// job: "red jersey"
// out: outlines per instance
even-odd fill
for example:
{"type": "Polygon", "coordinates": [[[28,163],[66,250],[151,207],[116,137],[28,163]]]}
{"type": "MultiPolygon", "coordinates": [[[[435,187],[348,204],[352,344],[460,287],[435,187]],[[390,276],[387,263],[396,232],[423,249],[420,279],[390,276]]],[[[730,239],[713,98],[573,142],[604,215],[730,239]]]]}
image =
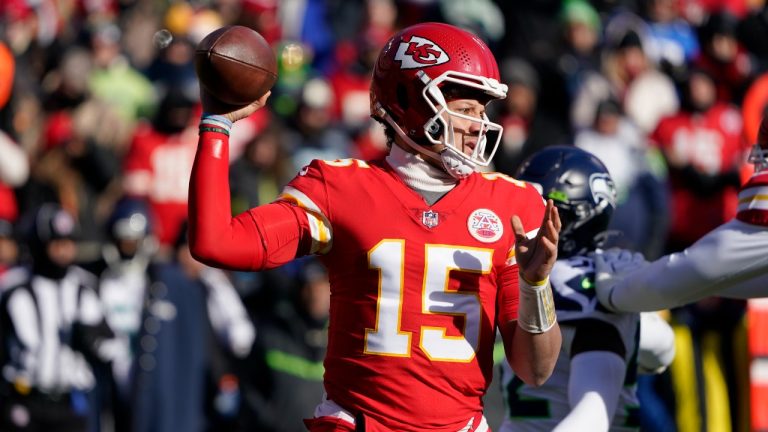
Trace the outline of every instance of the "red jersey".
{"type": "Polygon", "coordinates": [[[695,66],[704,71],[712,77],[716,88],[718,101],[728,103],[736,100],[738,92],[752,76],[753,72],[753,65],[751,64],[750,55],[740,44],[737,48],[737,53],[732,61],[728,63],[722,63],[702,51],[694,61],[695,66]]]}
{"type": "Polygon", "coordinates": [[[0,182],[0,219],[11,221],[15,221],[18,215],[18,207],[13,189],[6,185],[0,182]]]}
{"type": "MultiPolygon", "coordinates": [[[[739,161],[743,160],[746,148],[742,136],[742,124],[739,112],[727,105],[719,104],[702,114],[681,113],[662,119],[653,134],[652,139],[664,152],[670,160],[676,161],[679,166],[690,165],[700,172],[712,175],[724,173],[739,168],[739,161]]],[[[727,187],[706,197],[695,194],[686,185],[686,179],[681,176],[670,176],[672,217],[670,235],[678,242],[690,244],[711,230],[730,219],[736,214],[737,200],[737,187],[727,187]]]]}
{"type": "Polygon", "coordinates": [[[349,159],[337,161],[314,161],[290,182],[279,199],[297,204],[306,211],[312,239],[309,252],[321,254],[330,276],[331,294],[329,341],[325,364],[325,387],[328,398],[352,413],[362,413],[392,430],[405,431],[425,430],[457,431],[482,410],[482,398],[492,378],[492,355],[497,323],[517,318],[518,271],[514,256],[514,235],[510,222],[512,215],[518,215],[527,231],[538,229],[544,214],[544,200],[534,188],[500,173],[477,173],[462,181],[434,205],[429,206],[419,194],[406,185],[386,162],[367,162],[349,159]]]}
{"type": "Polygon", "coordinates": [[[188,188],[191,170],[197,146],[197,130],[189,128],[178,134],[170,135],[161,134],[148,125],[140,125],[135,133],[124,163],[124,186],[127,193],[133,196],[145,197],[150,205],[154,221],[153,227],[158,240],[164,244],[172,244],[177,238],[181,227],[187,216],[188,188]]]}

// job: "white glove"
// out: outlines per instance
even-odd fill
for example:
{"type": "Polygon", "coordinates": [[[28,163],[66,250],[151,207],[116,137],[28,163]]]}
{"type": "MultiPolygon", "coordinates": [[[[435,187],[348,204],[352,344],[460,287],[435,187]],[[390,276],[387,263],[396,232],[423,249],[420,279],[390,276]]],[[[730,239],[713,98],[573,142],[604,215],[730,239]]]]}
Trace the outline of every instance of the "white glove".
{"type": "Polygon", "coordinates": [[[612,291],[619,281],[623,280],[628,273],[648,265],[643,255],[639,253],[616,248],[605,250],[598,250],[594,252],[596,279],[595,288],[598,300],[602,305],[612,311],[618,311],[611,301],[612,291]]]}
{"type": "Polygon", "coordinates": [[[638,372],[641,374],[661,374],[672,362],[675,355],[675,338],[673,328],[656,312],[644,312],[640,314],[641,320],[640,341],[638,355],[638,372]]]}

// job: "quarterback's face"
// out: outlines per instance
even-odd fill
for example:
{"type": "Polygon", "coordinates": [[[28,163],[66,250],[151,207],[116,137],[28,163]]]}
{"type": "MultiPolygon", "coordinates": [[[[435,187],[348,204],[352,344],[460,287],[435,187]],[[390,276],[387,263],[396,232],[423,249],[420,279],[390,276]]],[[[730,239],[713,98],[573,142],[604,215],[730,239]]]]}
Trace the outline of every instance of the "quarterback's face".
{"type": "MultiPolygon", "coordinates": [[[[461,150],[464,154],[471,155],[478,142],[479,133],[481,129],[481,123],[456,116],[451,116],[450,123],[453,127],[454,141],[456,147],[461,150]]],[[[482,120],[485,113],[485,106],[475,99],[456,99],[447,102],[447,106],[450,111],[466,116],[480,120],[482,120]]]]}

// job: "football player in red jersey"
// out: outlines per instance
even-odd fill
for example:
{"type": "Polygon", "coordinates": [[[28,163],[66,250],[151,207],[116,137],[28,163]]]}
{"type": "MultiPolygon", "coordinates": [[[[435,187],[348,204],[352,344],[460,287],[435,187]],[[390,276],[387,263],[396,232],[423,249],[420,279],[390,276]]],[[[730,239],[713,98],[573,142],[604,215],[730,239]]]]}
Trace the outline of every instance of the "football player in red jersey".
{"type": "MultiPolygon", "coordinates": [[[[556,259],[560,222],[556,208],[529,185],[498,173],[478,171],[489,164],[499,142],[501,127],[488,119],[484,108],[489,101],[506,97],[506,85],[499,82],[498,65],[487,47],[478,37],[450,25],[426,22],[406,28],[388,40],[377,61],[371,88],[371,115],[384,125],[392,148],[386,158],[378,161],[344,160],[312,162],[298,173],[276,201],[231,218],[228,185],[228,132],[233,123],[264,105],[267,95],[248,107],[221,115],[203,114],[200,139],[190,185],[190,235],[192,254],[201,261],[219,267],[242,270],[259,270],[276,267],[302,255],[318,254],[328,269],[331,286],[329,337],[324,380],[326,396],[306,423],[311,431],[486,431],[482,399],[492,377],[492,352],[497,329],[501,332],[510,366],[527,383],[540,386],[551,374],[561,343],[548,276],[556,259]]],[[[216,109],[209,95],[202,93],[205,111],[216,109]]]]}
{"type": "Polygon", "coordinates": [[[756,141],[748,160],[755,165],[754,173],[741,188],[738,195],[738,211],[736,217],[708,233],[682,252],[670,254],[646,265],[641,255],[619,250],[608,250],[596,257],[597,278],[596,289],[601,303],[610,309],[631,312],[651,311],[676,307],[713,296],[745,299],[749,298],[768,297],[768,117],[764,117],[756,141]]]}

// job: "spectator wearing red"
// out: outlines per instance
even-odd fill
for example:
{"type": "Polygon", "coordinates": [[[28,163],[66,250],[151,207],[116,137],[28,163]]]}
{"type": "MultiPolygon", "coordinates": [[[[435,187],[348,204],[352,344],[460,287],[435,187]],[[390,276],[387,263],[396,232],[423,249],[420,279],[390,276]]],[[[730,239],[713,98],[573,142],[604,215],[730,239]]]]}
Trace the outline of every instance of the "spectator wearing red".
{"type": "Polygon", "coordinates": [[[746,50],[737,38],[738,18],[725,11],[712,14],[699,30],[699,41],[702,49],[693,63],[699,68],[705,71],[713,77],[716,85],[718,100],[727,103],[739,103],[756,69],[753,58],[746,50]]]}
{"type": "MultiPolygon", "coordinates": [[[[0,219],[11,221],[15,220],[18,215],[18,206],[12,188],[19,186],[25,182],[28,176],[29,166],[26,156],[21,148],[10,136],[0,129],[0,177],[0,219]]],[[[14,79],[15,67],[14,57],[6,45],[0,40],[0,110],[4,107],[10,98],[14,79]]]]}
{"type": "Polygon", "coordinates": [[[334,119],[343,129],[349,133],[354,143],[351,153],[355,157],[367,160],[381,158],[388,152],[383,131],[370,117],[369,108],[370,104],[369,95],[372,72],[378,51],[391,34],[382,28],[372,27],[362,30],[355,41],[344,41],[338,44],[336,49],[337,67],[327,78],[334,95],[331,104],[331,110],[334,119]]]}
{"type": "Polygon", "coordinates": [[[143,122],[138,125],[124,161],[123,189],[128,196],[145,198],[149,204],[155,224],[154,233],[161,245],[170,246],[178,236],[180,228],[186,218],[187,210],[187,193],[189,178],[197,142],[197,132],[194,120],[199,113],[197,102],[178,89],[171,89],[164,97],[156,114],[151,123],[143,122]]]}
{"type": "Polygon", "coordinates": [[[740,113],[733,106],[717,101],[715,84],[711,76],[700,70],[693,70],[681,85],[683,97],[681,112],[662,119],[651,138],[663,153],[668,164],[671,193],[671,227],[667,245],[669,252],[687,247],[709,231],[735,216],[738,201],[737,192],[740,185],[739,171],[747,149],[742,137],[742,119],[740,113]]]}

